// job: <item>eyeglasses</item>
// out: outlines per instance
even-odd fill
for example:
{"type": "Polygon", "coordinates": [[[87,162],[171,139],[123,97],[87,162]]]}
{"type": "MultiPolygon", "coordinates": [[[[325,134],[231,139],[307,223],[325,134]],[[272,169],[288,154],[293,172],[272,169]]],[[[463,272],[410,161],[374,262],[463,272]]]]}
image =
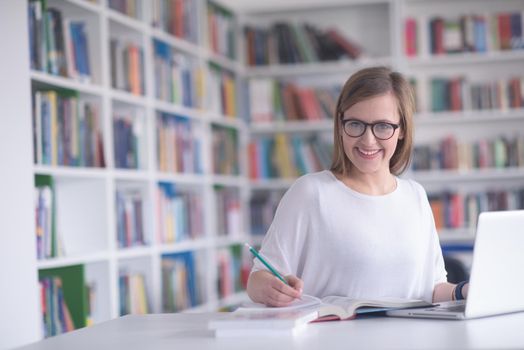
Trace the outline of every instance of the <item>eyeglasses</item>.
{"type": "Polygon", "coordinates": [[[368,126],[371,127],[372,132],[375,137],[380,140],[387,140],[391,138],[394,134],[396,130],[401,125],[387,122],[366,123],[359,120],[353,119],[341,120],[344,131],[349,137],[354,137],[354,138],[362,136],[365,133],[368,126]]]}

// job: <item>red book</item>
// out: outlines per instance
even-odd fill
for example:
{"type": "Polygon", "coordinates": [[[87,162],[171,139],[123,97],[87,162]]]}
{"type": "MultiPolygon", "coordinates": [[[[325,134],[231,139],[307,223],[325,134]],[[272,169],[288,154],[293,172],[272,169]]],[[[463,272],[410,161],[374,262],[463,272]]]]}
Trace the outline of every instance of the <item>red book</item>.
{"type": "Polygon", "coordinates": [[[500,48],[502,50],[511,50],[511,23],[510,19],[511,17],[510,13],[502,13],[498,15],[498,19],[500,48]]]}
{"type": "Polygon", "coordinates": [[[351,59],[355,59],[359,57],[362,53],[362,49],[355,43],[349,40],[343,36],[337,31],[333,29],[329,29],[326,33],[329,37],[341,47],[351,59]]]}
{"type": "Polygon", "coordinates": [[[407,18],[405,21],[405,38],[404,36],[405,42],[405,52],[406,56],[412,57],[417,55],[417,21],[413,18],[407,18]]]}

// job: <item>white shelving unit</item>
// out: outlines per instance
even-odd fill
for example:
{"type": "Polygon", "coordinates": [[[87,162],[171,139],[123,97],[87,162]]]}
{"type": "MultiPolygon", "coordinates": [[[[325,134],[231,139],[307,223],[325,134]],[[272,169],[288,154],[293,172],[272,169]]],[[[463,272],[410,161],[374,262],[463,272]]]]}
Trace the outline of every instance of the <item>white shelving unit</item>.
{"type": "MultiPolygon", "coordinates": [[[[486,82],[524,76],[524,50],[517,50],[462,53],[431,55],[429,45],[429,19],[435,16],[454,19],[461,15],[489,15],[505,12],[523,13],[524,2],[520,0],[501,2],[488,0],[470,1],[394,0],[372,1],[329,1],[313,4],[307,1],[290,1],[280,5],[272,1],[262,4],[248,4],[233,0],[222,0],[227,4],[237,7],[242,14],[241,23],[245,25],[268,27],[272,24],[281,21],[289,23],[310,23],[324,29],[333,27],[362,46],[365,56],[356,60],[345,60],[329,63],[280,64],[268,66],[248,66],[245,73],[246,79],[272,79],[307,86],[324,86],[328,84],[342,84],[352,72],[364,67],[376,65],[387,65],[417,80],[417,99],[419,110],[415,117],[415,145],[437,142],[447,136],[454,135],[459,142],[473,142],[481,138],[492,139],[501,135],[506,136],[523,135],[524,125],[524,108],[473,110],[467,106],[462,111],[432,112],[429,86],[431,78],[448,78],[460,76],[472,82],[486,82]],[[405,54],[404,41],[404,24],[407,17],[415,17],[418,22],[418,55],[414,57],[405,54]]],[[[415,179],[423,185],[430,195],[447,191],[467,193],[524,188],[523,168],[408,171],[404,176],[415,179]]],[[[304,121],[279,121],[250,124],[250,139],[270,136],[275,133],[298,134],[332,133],[332,120],[308,122],[304,121]]],[[[444,246],[459,243],[471,244],[474,238],[474,228],[443,229],[440,238],[444,246]]],[[[272,191],[281,192],[289,187],[295,179],[259,179],[250,181],[251,192],[272,191]]]]}
{"type": "Polygon", "coordinates": [[[91,317],[95,323],[117,317],[120,313],[119,276],[121,271],[144,276],[151,312],[162,312],[162,256],[186,252],[194,252],[198,264],[196,274],[202,303],[194,310],[209,311],[245,300],[245,293],[233,294],[221,299],[217,290],[217,250],[240,244],[250,239],[247,230],[248,181],[245,176],[246,160],[242,153],[246,143],[247,128],[239,107],[240,91],[238,87],[243,69],[239,62],[215,53],[208,47],[206,1],[200,0],[191,3],[197,11],[196,43],[182,39],[153,26],[153,1],[137,0],[139,18],[133,18],[109,8],[109,0],[88,1],[84,0],[47,0],[47,6],[59,9],[64,18],[84,21],[86,28],[92,79],[86,82],[29,69],[29,63],[25,67],[34,88],[40,87],[75,90],[80,98],[94,101],[98,109],[103,138],[105,167],[97,168],[34,164],[32,173],[52,176],[55,188],[57,229],[65,252],[64,256],[39,260],[35,266],[39,270],[84,264],[87,284],[94,285],[96,294],[91,317]],[[157,96],[155,78],[154,43],[157,39],[199,66],[206,81],[200,101],[189,106],[162,100],[157,96]],[[200,220],[203,224],[203,235],[199,238],[164,244],[159,237],[157,187],[160,182],[171,184],[181,191],[195,193],[202,198],[203,210],[200,220]],[[157,150],[159,113],[181,116],[190,123],[200,144],[201,173],[161,172],[157,150]],[[110,39],[116,39],[124,44],[131,43],[143,49],[143,94],[135,94],[115,88],[112,83],[110,39]],[[115,193],[119,190],[131,190],[141,194],[144,210],[144,238],[146,245],[120,248],[117,241],[117,221],[115,193]],[[113,117],[119,112],[132,114],[140,120],[140,163],[137,169],[117,168],[114,150],[113,117]],[[238,174],[215,174],[212,164],[215,150],[211,143],[213,127],[233,129],[237,135],[238,174]],[[235,235],[218,236],[215,186],[237,189],[240,203],[241,221],[235,235]],[[220,91],[212,93],[210,83],[210,64],[230,72],[236,81],[236,115],[224,115],[212,99],[220,96],[220,91]]]}

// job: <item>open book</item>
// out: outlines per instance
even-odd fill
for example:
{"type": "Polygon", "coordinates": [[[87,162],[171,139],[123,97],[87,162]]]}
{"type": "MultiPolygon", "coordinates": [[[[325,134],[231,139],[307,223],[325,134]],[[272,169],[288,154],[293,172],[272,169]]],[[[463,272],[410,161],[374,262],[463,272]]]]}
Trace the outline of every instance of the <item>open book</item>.
{"type": "Polygon", "coordinates": [[[345,320],[355,318],[357,314],[408,308],[427,307],[433,304],[420,300],[394,298],[368,299],[353,299],[337,296],[329,296],[321,299],[304,294],[301,299],[296,301],[285,307],[268,307],[262,304],[249,302],[228,315],[224,315],[219,319],[210,321],[208,328],[214,330],[217,336],[244,336],[258,332],[262,334],[283,333],[297,330],[301,326],[311,322],[334,320],[345,320]]]}

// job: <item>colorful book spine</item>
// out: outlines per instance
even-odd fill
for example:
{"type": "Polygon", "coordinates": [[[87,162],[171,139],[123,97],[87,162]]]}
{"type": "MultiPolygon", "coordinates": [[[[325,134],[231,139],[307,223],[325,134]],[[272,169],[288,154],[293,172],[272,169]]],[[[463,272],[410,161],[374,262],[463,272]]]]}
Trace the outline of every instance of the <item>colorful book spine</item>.
{"type": "Polygon", "coordinates": [[[113,118],[113,126],[114,160],[116,168],[129,169],[140,169],[145,168],[145,159],[144,148],[145,132],[143,124],[143,117],[137,109],[133,111],[115,111],[113,118]]]}
{"type": "Polygon", "coordinates": [[[510,210],[515,210],[524,209],[524,188],[518,188],[507,190],[489,190],[485,192],[452,192],[432,193],[428,196],[435,220],[435,224],[438,230],[443,229],[460,229],[464,228],[475,229],[477,223],[478,215],[482,212],[487,211],[510,210]]]}
{"type": "Polygon", "coordinates": [[[43,259],[55,257],[62,255],[58,248],[58,239],[56,235],[56,218],[54,186],[54,181],[52,177],[47,175],[35,175],[35,192],[34,201],[36,225],[36,235],[37,257],[39,259],[43,259]]]}
{"type": "Polygon", "coordinates": [[[116,210],[117,232],[117,243],[120,248],[135,246],[145,245],[148,243],[145,236],[144,203],[143,197],[140,191],[130,190],[120,190],[116,192],[116,210]]]}
{"type": "Polygon", "coordinates": [[[218,276],[217,291],[219,298],[224,298],[238,292],[244,291],[247,285],[247,280],[251,267],[251,260],[249,254],[243,254],[244,249],[242,245],[232,245],[234,246],[219,249],[217,252],[217,274],[218,276]]]}
{"type": "Polygon", "coordinates": [[[28,15],[31,69],[88,82],[92,81],[92,73],[90,65],[89,36],[88,38],[87,22],[73,20],[65,16],[59,8],[48,7],[45,0],[30,0],[28,10],[28,15]]]}
{"type": "Polygon", "coordinates": [[[209,75],[207,80],[209,84],[207,91],[209,93],[207,103],[207,109],[214,112],[229,118],[237,118],[237,105],[238,101],[237,90],[237,86],[234,74],[229,71],[212,64],[210,64],[209,71],[209,75]]]}
{"type": "Polygon", "coordinates": [[[173,243],[201,237],[204,231],[203,224],[203,204],[201,195],[193,192],[176,190],[173,183],[158,183],[157,194],[157,198],[158,238],[160,242],[167,243],[173,243]]]}
{"type": "Polygon", "coordinates": [[[216,201],[217,225],[217,234],[221,236],[237,237],[243,234],[242,214],[241,209],[240,196],[238,189],[219,186],[215,186],[214,190],[216,201]]]}
{"type": "Polygon", "coordinates": [[[128,92],[134,95],[140,96],[145,94],[144,53],[142,47],[133,42],[125,42],[121,40],[113,37],[110,41],[111,83],[113,88],[116,89],[128,92]]]}
{"type": "Polygon", "coordinates": [[[157,118],[156,136],[157,148],[157,158],[158,170],[163,172],[174,173],[200,174],[203,172],[201,154],[201,139],[199,133],[200,129],[188,118],[182,116],[165,113],[158,113],[157,118]]]}
{"type": "Polygon", "coordinates": [[[363,48],[353,40],[342,34],[335,28],[321,29],[309,23],[299,25],[285,22],[277,22],[267,27],[248,25],[244,27],[244,34],[247,64],[251,66],[281,64],[309,63],[323,61],[336,61],[342,59],[357,59],[363,54],[363,48]]]}
{"type": "Polygon", "coordinates": [[[249,148],[252,152],[250,159],[250,178],[255,179],[284,178],[294,178],[312,172],[316,172],[330,167],[333,149],[332,142],[322,135],[310,136],[307,137],[298,135],[289,136],[281,133],[271,137],[260,137],[250,143],[249,148]]]}
{"type": "Polygon", "coordinates": [[[212,125],[212,146],[213,168],[213,173],[221,175],[240,175],[238,139],[238,133],[236,129],[212,125]]]}
{"type": "Polygon", "coordinates": [[[196,306],[200,304],[204,301],[201,295],[201,284],[199,272],[200,268],[200,264],[197,258],[193,252],[182,252],[182,253],[163,255],[161,260],[162,272],[162,310],[165,312],[176,312],[188,309],[196,306]]]}
{"type": "Polygon", "coordinates": [[[141,12],[140,3],[136,0],[108,0],[108,4],[109,8],[116,11],[133,18],[139,19],[142,17],[141,12]]]}
{"type": "Polygon", "coordinates": [[[89,311],[87,290],[85,282],[85,273],[83,265],[72,265],[66,267],[43,269],[39,270],[40,292],[42,307],[42,315],[44,335],[48,337],[63,333],[86,326],[89,311]]]}
{"type": "Polygon", "coordinates": [[[266,78],[250,79],[249,85],[250,107],[250,118],[253,123],[261,123],[284,120],[290,121],[295,120],[307,121],[332,120],[335,113],[337,99],[341,91],[341,86],[325,87],[299,86],[293,83],[266,78]]]}
{"type": "Polygon", "coordinates": [[[215,53],[232,59],[236,59],[236,53],[235,26],[236,26],[235,19],[232,12],[212,1],[207,1],[208,42],[209,48],[215,53]]]}
{"type": "Polygon", "coordinates": [[[193,43],[198,43],[198,24],[200,23],[197,19],[199,2],[192,0],[152,0],[152,26],[183,40],[193,43]]]}
{"type": "MultiPolygon", "coordinates": [[[[440,16],[429,18],[429,30],[430,54],[449,54],[467,52],[479,52],[494,51],[517,50],[524,48],[524,41],[522,38],[522,12],[499,12],[501,13],[481,14],[464,14],[457,16],[444,18],[440,16]]],[[[412,26],[412,18],[406,20],[405,30],[406,46],[406,55],[411,56],[416,53],[412,48],[416,46],[412,26]]]]}
{"type": "Polygon", "coordinates": [[[36,159],[35,164],[92,167],[105,167],[105,159],[102,132],[102,125],[99,114],[99,106],[92,102],[85,101],[79,98],[77,92],[62,89],[54,90],[36,90],[33,97],[34,105],[34,143],[36,159]]]}
{"type": "Polygon", "coordinates": [[[118,283],[119,285],[119,289],[120,315],[122,316],[128,314],[145,314],[149,313],[151,309],[145,275],[138,273],[131,273],[124,271],[120,271],[118,283]]]}
{"type": "Polygon", "coordinates": [[[449,136],[437,142],[430,145],[421,145],[415,146],[411,166],[414,171],[429,170],[461,170],[515,168],[524,167],[524,136],[504,137],[506,136],[490,139],[480,139],[474,142],[467,143],[458,141],[454,136],[449,136]]]}

